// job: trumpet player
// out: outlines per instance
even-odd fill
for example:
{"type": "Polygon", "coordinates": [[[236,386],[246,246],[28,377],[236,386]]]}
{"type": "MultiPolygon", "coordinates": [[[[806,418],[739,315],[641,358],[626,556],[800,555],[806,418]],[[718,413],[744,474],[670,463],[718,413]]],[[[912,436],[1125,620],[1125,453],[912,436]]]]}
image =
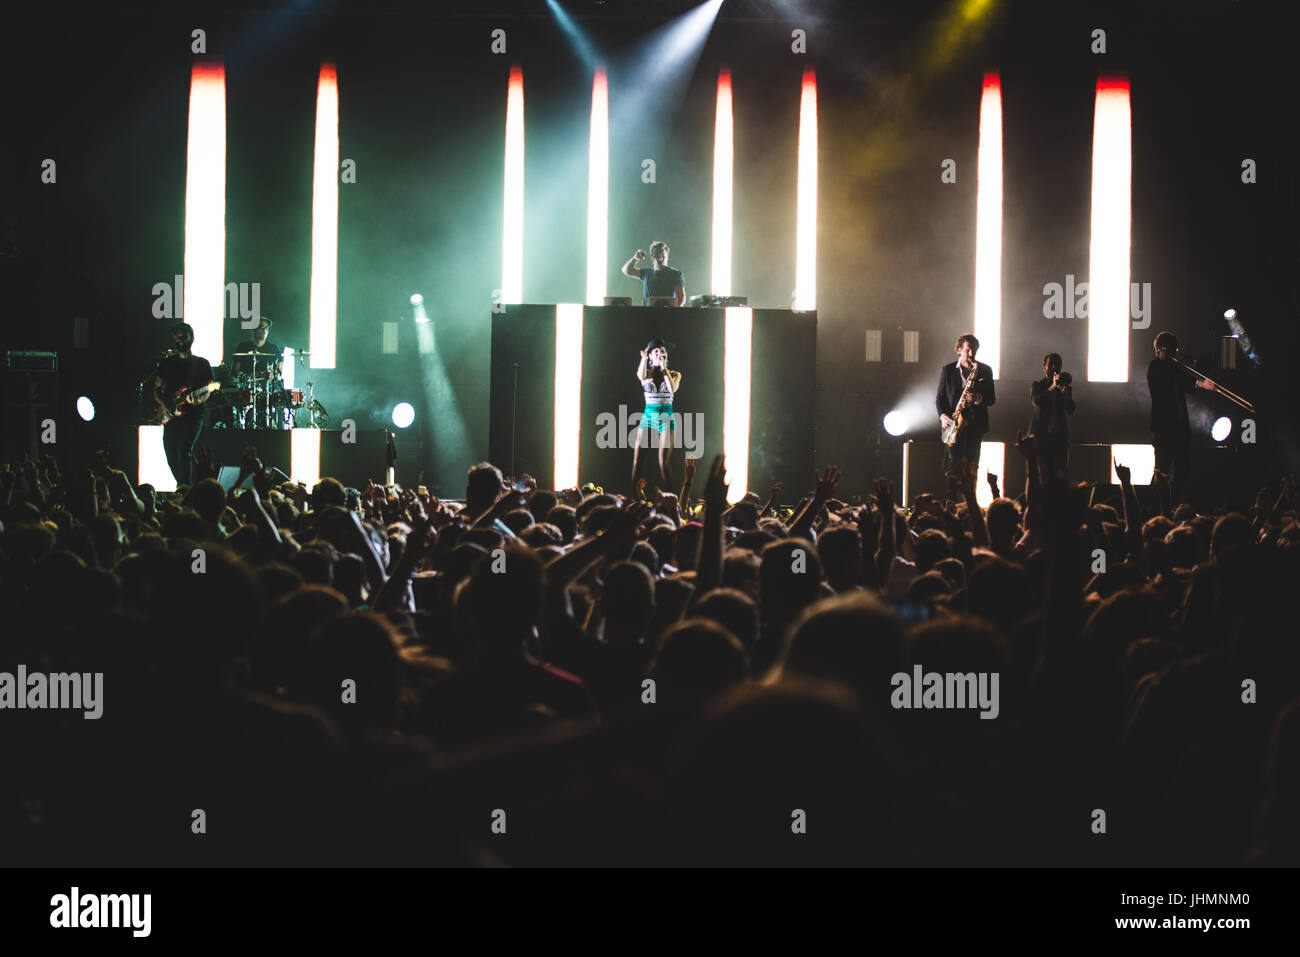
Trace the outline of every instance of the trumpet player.
{"type": "Polygon", "coordinates": [[[957,339],[955,349],[957,360],[942,367],[936,398],[936,408],[945,432],[956,426],[956,439],[946,447],[944,461],[945,474],[952,480],[960,460],[965,459],[978,469],[982,437],[990,430],[988,409],[996,400],[991,366],[975,361],[980,341],[968,332],[957,339]]]}
{"type": "Polygon", "coordinates": [[[1051,478],[1063,480],[1068,478],[1070,418],[1076,410],[1072,394],[1072,376],[1062,370],[1062,359],[1059,354],[1050,353],[1043,358],[1044,378],[1031,383],[1031,397],[1033,412],[1029,433],[1035,436],[1039,457],[1040,473],[1044,480],[1051,478]]]}

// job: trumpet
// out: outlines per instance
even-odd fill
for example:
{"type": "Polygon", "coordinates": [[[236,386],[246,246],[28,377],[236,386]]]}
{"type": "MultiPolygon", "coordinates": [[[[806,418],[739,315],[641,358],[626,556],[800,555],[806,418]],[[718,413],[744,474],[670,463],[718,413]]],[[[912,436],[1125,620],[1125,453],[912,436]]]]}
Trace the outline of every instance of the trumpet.
{"type": "Polygon", "coordinates": [[[1182,358],[1182,354],[1174,350],[1166,350],[1166,356],[1173,362],[1200,380],[1205,380],[1214,386],[1216,391],[1248,412],[1254,414],[1256,410],[1251,403],[1220,384],[1207,375],[1201,372],[1182,358]]]}

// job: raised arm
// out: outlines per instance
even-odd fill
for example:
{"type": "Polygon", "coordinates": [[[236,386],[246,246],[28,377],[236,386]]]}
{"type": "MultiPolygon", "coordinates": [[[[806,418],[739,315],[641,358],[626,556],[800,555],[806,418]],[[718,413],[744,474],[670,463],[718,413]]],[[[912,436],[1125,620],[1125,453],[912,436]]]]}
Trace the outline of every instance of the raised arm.
{"type": "MultiPolygon", "coordinates": [[[[874,567],[882,588],[888,587],[890,571],[897,549],[896,536],[896,515],[893,496],[894,492],[893,483],[887,478],[878,478],[875,482],[875,498],[880,515],[877,546],[874,556],[874,567]]],[[[864,552],[866,547],[866,542],[864,538],[864,552]]]]}
{"type": "Polygon", "coordinates": [[[1120,480],[1122,492],[1122,511],[1129,556],[1142,567],[1146,568],[1145,544],[1142,537],[1140,515],[1136,494],[1131,479],[1131,469],[1113,460],[1116,473],[1120,480]]]}
{"type": "Polygon", "coordinates": [[[636,374],[637,379],[639,383],[643,383],[646,377],[648,357],[645,350],[641,350],[639,363],[636,374]]]}
{"type": "Polygon", "coordinates": [[[976,547],[989,547],[989,539],[983,512],[977,501],[977,487],[978,469],[968,460],[962,459],[958,467],[958,475],[961,489],[965,499],[970,523],[972,541],[976,547]]]}
{"type": "Polygon", "coordinates": [[[727,484],[725,480],[725,458],[720,454],[714,458],[704,491],[705,504],[703,530],[697,564],[695,597],[702,597],[711,589],[720,585],[722,580],[724,547],[722,514],[726,507],[727,484]]]}
{"type": "Polygon", "coordinates": [[[626,262],[622,265],[621,272],[628,277],[640,280],[641,276],[641,270],[634,265],[645,258],[646,254],[644,250],[639,250],[626,262]]]}
{"type": "Polygon", "coordinates": [[[823,475],[815,471],[816,487],[814,496],[790,522],[789,537],[811,538],[812,523],[819,510],[832,495],[841,475],[837,467],[829,466],[823,475]]]}

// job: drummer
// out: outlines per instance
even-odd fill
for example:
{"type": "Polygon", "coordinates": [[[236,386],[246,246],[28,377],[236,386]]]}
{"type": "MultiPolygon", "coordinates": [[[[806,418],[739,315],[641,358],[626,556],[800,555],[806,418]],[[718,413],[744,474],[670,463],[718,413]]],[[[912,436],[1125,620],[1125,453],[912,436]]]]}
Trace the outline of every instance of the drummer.
{"type": "Polygon", "coordinates": [[[272,321],[265,317],[259,317],[259,324],[251,339],[241,342],[235,347],[230,366],[231,372],[238,380],[252,377],[254,369],[254,358],[250,353],[257,353],[256,370],[258,385],[269,382],[268,388],[274,390],[282,387],[282,349],[268,338],[272,321]]]}

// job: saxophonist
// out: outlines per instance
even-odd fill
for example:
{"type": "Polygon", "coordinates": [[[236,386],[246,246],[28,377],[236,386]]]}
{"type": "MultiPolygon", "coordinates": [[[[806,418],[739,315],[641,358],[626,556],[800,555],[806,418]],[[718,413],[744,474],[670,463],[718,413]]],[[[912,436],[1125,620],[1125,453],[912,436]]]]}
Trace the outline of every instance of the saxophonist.
{"type": "Polygon", "coordinates": [[[978,469],[982,438],[989,430],[988,408],[996,402],[994,382],[991,367],[975,360],[980,343],[974,334],[968,333],[957,338],[955,349],[957,360],[942,367],[936,398],[936,408],[939,414],[945,442],[944,470],[952,486],[958,462],[965,459],[978,469]]]}

